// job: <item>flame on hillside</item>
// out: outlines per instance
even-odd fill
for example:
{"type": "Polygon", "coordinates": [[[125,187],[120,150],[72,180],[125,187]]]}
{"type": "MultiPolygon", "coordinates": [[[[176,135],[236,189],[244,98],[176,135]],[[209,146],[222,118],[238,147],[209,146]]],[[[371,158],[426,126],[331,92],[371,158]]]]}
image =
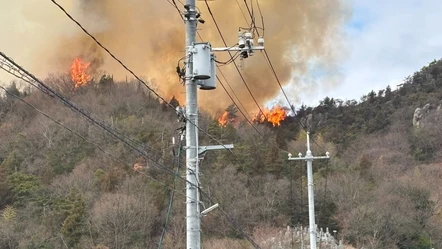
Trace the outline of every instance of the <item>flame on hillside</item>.
{"type": "MultiPolygon", "coordinates": [[[[119,1],[101,0],[65,0],[62,4],[66,11],[80,18],[81,23],[87,27],[88,31],[139,76],[143,78],[163,97],[169,99],[175,95],[180,103],[185,103],[185,96],[178,82],[174,65],[183,57],[185,30],[182,25],[182,18],[167,1],[152,0],[119,1]]],[[[313,80],[310,84],[331,84],[323,87],[331,87],[340,82],[339,68],[346,55],[345,38],[347,23],[351,18],[351,4],[344,0],[316,1],[314,5],[311,0],[261,0],[260,3],[267,28],[265,34],[266,48],[279,79],[283,85],[289,84],[294,88],[299,84],[306,84],[305,79],[313,80]],[[310,78],[311,68],[320,68],[324,75],[310,78]]],[[[13,23],[8,35],[0,39],[0,47],[7,46],[11,52],[22,56],[17,61],[34,58],[26,62],[32,72],[39,75],[60,71],[66,72],[75,57],[80,57],[89,64],[88,74],[78,73],[73,77],[77,90],[95,76],[95,70],[103,70],[115,76],[116,81],[124,80],[128,72],[89,37],[85,35],[52,5],[49,1],[13,1],[8,1],[8,13],[18,13],[18,21],[13,23]],[[28,15],[34,13],[47,13],[43,16],[28,15]],[[36,42],[29,43],[29,38],[36,42]]],[[[266,103],[280,94],[279,86],[275,83],[274,75],[269,73],[266,57],[257,56],[244,62],[243,78],[247,82],[253,82],[253,89],[243,88],[243,83],[233,64],[226,66],[223,72],[230,82],[232,88],[246,110],[254,110],[256,103],[266,103]],[[249,96],[251,90],[254,94],[255,102],[249,96]]],[[[210,0],[210,7],[217,17],[218,24],[231,30],[225,34],[227,44],[237,44],[238,38],[234,31],[240,27],[248,26],[250,21],[244,23],[243,12],[246,8],[245,1],[239,1],[240,8],[234,0],[210,0]],[[228,5],[230,11],[224,11],[228,5]]],[[[232,101],[219,86],[217,90],[199,93],[199,103],[202,109],[213,115],[220,115],[221,107],[229,105],[232,101]]],[[[200,31],[203,39],[217,45],[222,43],[213,22],[206,22],[200,31]]],[[[230,58],[228,53],[219,53],[218,60],[227,62],[230,58]]],[[[290,98],[300,100],[297,91],[291,91],[290,98]]],[[[257,8],[258,1],[251,1],[248,7],[257,8]]],[[[204,1],[197,1],[198,8],[206,8],[204,1]]],[[[256,20],[256,25],[263,27],[262,20],[256,20]]]]}
{"type": "Polygon", "coordinates": [[[218,118],[218,122],[221,127],[225,127],[229,124],[236,126],[238,125],[236,111],[237,113],[237,109],[232,105],[225,110],[225,112],[218,118]]]}
{"type": "Polygon", "coordinates": [[[274,127],[276,126],[280,126],[281,121],[285,120],[286,116],[287,118],[287,113],[285,109],[277,105],[270,110],[266,109],[254,116],[252,119],[253,122],[263,123],[266,122],[271,123],[274,127]]]}
{"type": "Polygon", "coordinates": [[[227,126],[227,125],[229,121],[228,117],[229,113],[226,111],[225,111],[222,116],[218,119],[218,122],[221,127],[223,127],[227,126]]]}
{"type": "Polygon", "coordinates": [[[71,78],[75,85],[74,86],[75,89],[81,86],[87,85],[91,79],[92,78],[88,72],[90,67],[91,63],[83,61],[81,58],[75,58],[73,62],[72,63],[70,70],[71,78]]]}

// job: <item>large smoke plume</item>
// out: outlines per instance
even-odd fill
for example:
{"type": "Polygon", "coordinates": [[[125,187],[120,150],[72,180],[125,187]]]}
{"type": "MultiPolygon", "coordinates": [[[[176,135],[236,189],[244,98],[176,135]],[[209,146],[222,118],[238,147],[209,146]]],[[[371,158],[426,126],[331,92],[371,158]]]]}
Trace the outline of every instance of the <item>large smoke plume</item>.
{"type": "MultiPolygon", "coordinates": [[[[154,85],[163,96],[170,99],[173,95],[184,105],[185,88],[179,82],[175,69],[177,62],[184,54],[184,25],[177,12],[166,0],[62,0],[58,1],[111,51],[137,74],[141,75],[154,85]]],[[[259,0],[265,23],[266,49],[283,84],[290,82],[296,86],[296,77],[307,73],[309,63],[314,60],[324,71],[333,71],[337,69],[342,55],[342,38],[344,23],[347,15],[346,3],[342,0],[259,0]]],[[[111,58],[75,25],[54,5],[48,0],[30,0],[19,3],[11,3],[19,12],[15,14],[22,20],[21,34],[15,30],[10,30],[12,36],[20,34],[7,44],[0,43],[4,52],[13,57],[18,54],[17,62],[24,59],[23,65],[43,77],[49,73],[67,71],[72,60],[76,57],[81,56],[100,69],[114,75],[114,78],[121,79],[131,76],[111,58]]],[[[260,106],[278,94],[280,90],[263,56],[259,52],[245,61],[241,71],[260,106]]],[[[228,45],[236,44],[238,27],[248,26],[251,20],[243,0],[216,0],[209,3],[228,45]]],[[[223,109],[232,103],[219,85],[216,90],[207,92],[199,91],[199,103],[202,109],[214,113],[223,109]]],[[[223,72],[248,112],[256,112],[257,108],[233,66],[222,67],[223,72]]],[[[223,44],[203,1],[196,1],[206,23],[198,26],[202,38],[211,42],[213,47],[221,47],[223,44]]],[[[256,0],[248,0],[249,7],[253,9],[256,18],[257,26],[262,26],[256,0]]],[[[219,60],[229,60],[228,54],[217,54],[219,60]]],[[[289,92],[290,97],[295,98],[297,93],[289,92]]]]}

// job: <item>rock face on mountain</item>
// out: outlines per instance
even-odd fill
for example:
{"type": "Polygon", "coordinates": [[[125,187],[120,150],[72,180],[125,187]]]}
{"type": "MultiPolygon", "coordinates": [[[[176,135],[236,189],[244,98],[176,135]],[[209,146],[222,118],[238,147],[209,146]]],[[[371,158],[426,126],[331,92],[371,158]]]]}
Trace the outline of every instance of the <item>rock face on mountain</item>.
{"type": "Polygon", "coordinates": [[[441,100],[438,105],[437,107],[428,103],[421,108],[416,108],[413,117],[413,127],[416,128],[424,128],[427,124],[431,123],[433,119],[438,120],[442,118],[442,100],[441,100]]]}

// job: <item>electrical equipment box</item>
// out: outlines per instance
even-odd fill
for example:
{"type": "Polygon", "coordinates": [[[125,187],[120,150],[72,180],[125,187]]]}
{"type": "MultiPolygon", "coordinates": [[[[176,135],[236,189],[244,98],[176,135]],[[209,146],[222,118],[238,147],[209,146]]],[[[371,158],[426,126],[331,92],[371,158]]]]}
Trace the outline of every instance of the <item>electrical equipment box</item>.
{"type": "Polygon", "coordinates": [[[216,65],[215,56],[212,52],[211,57],[210,65],[211,71],[211,76],[209,79],[203,80],[201,81],[200,86],[199,88],[202,90],[212,90],[216,89],[216,65]]]}
{"type": "Polygon", "coordinates": [[[211,71],[211,47],[210,43],[204,42],[206,43],[195,43],[193,49],[193,78],[197,80],[205,80],[210,79],[212,74],[211,71]]]}

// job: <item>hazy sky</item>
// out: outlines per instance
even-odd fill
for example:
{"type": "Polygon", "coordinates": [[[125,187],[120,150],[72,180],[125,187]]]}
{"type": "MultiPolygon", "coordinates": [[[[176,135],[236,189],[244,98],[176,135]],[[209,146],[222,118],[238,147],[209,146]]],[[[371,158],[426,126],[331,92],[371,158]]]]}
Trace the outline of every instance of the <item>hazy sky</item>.
{"type": "Polygon", "coordinates": [[[315,105],[326,96],[343,99],[354,99],[359,100],[362,95],[374,90],[385,89],[388,84],[394,89],[406,76],[410,75],[435,59],[440,59],[442,55],[442,33],[440,27],[442,20],[442,0],[352,0],[352,16],[347,26],[346,42],[349,49],[349,54],[342,67],[342,83],[331,89],[319,89],[319,93],[303,97],[302,102],[315,105]],[[315,96],[313,100],[311,96],[315,96]]]}
{"type": "MultiPolygon", "coordinates": [[[[419,69],[433,60],[442,58],[442,33],[440,29],[442,4],[442,0],[348,0],[352,9],[352,13],[347,23],[344,40],[346,47],[345,55],[339,72],[324,72],[312,62],[311,73],[301,79],[304,83],[301,88],[299,84],[295,87],[286,86],[288,94],[297,91],[291,101],[298,106],[302,103],[310,105],[317,105],[321,99],[327,96],[342,99],[354,99],[359,100],[362,95],[374,90],[384,89],[388,84],[394,89],[406,77],[419,69]],[[339,81],[332,84],[321,83],[322,78],[326,81],[325,74],[337,74],[339,81]]],[[[0,50],[13,57],[25,67],[27,58],[34,52],[30,51],[39,45],[39,43],[47,42],[50,36],[43,39],[33,39],[33,32],[37,33],[42,28],[36,20],[43,20],[59,13],[48,1],[38,0],[15,1],[7,0],[0,0],[1,6],[10,6],[6,8],[0,8],[0,50]],[[23,8],[23,3],[41,2],[41,9],[29,9],[23,8]],[[29,46],[19,48],[11,45],[19,39],[25,39],[29,42],[29,46]],[[31,25],[26,19],[34,21],[31,25]]],[[[4,73],[0,71],[0,82],[11,80],[4,73]]],[[[39,75],[40,69],[35,67],[34,73],[43,79],[46,75],[39,75]]],[[[70,22],[63,19],[58,25],[70,22]]]]}

